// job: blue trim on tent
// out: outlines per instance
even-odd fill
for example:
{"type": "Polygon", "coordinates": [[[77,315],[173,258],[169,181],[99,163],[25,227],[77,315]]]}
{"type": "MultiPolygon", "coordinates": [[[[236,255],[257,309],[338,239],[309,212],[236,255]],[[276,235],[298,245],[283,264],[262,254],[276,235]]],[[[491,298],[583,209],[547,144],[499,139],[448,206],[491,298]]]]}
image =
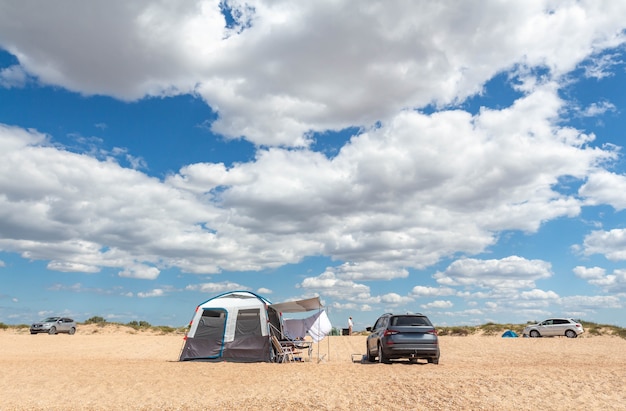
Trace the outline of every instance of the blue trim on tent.
{"type": "Polygon", "coordinates": [[[270,300],[253,292],[245,290],[237,290],[235,291],[231,291],[220,294],[209,299],[199,304],[198,303],[198,307],[212,300],[217,299],[230,294],[239,293],[247,293],[252,295],[259,299],[267,304],[272,304],[270,300]]]}

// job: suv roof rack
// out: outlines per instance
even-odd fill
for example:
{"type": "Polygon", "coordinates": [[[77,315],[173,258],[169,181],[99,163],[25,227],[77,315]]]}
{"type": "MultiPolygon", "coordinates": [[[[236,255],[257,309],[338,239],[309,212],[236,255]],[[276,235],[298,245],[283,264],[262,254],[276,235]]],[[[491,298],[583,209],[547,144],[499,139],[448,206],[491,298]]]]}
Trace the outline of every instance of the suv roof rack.
{"type": "Polygon", "coordinates": [[[407,312],[405,313],[395,313],[397,314],[391,313],[385,313],[380,316],[384,316],[389,315],[395,316],[402,315],[414,315],[423,316],[425,315],[419,312],[407,312]]]}

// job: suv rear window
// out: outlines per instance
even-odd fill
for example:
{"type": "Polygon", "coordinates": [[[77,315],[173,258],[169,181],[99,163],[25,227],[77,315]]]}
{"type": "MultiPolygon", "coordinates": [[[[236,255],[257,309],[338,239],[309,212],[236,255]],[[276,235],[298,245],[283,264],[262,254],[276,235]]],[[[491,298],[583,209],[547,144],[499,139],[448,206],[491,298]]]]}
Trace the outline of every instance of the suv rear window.
{"type": "Polygon", "coordinates": [[[391,326],[433,326],[426,317],[416,316],[396,316],[391,318],[391,326]]]}

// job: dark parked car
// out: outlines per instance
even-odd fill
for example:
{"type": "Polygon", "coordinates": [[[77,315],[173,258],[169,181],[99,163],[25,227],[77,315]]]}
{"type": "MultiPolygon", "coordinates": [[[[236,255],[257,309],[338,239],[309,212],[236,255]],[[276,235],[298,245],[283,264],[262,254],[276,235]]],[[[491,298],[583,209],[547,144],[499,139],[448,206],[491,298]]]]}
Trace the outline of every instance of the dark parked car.
{"type": "Polygon", "coordinates": [[[47,333],[53,335],[59,333],[67,333],[73,335],[76,331],[76,323],[73,319],[65,317],[49,317],[39,322],[33,323],[30,327],[30,334],[47,333]]]}
{"type": "Polygon", "coordinates": [[[366,329],[372,333],[367,338],[366,349],[367,359],[374,362],[377,358],[379,363],[387,363],[392,359],[408,358],[412,363],[420,359],[426,359],[428,363],[439,364],[440,353],[437,332],[430,320],[424,314],[395,314],[387,313],[378,318],[374,326],[366,329]]]}

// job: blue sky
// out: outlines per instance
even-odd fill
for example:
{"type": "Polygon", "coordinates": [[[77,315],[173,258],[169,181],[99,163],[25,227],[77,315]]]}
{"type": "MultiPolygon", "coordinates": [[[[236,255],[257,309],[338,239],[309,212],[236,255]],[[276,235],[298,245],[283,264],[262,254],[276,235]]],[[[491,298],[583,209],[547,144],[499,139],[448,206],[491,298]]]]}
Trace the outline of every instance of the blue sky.
{"type": "Polygon", "coordinates": [[[322,1],[307,5],[284,1],[131,2],[0,2],[0,323],[25,324],[50,314],[67,315],[82,321],[96,315],[118,322],[144,320],[154,324],[178,326],[187,324],[196,305],[224,291],[251,290],[277,302],[320,295],[335,326],[345,327],[350,315],[362,330],[384,312],[425,312],[438,325],[477,324],[490,321],[522,323],[550,316],[566,316],[625,326],[626,282],[626,166],[623,155],[626,96],[626,5],[619,2],[438,2],[432,4],[372,1],[355,8],[352,1],[322,1]]]}

